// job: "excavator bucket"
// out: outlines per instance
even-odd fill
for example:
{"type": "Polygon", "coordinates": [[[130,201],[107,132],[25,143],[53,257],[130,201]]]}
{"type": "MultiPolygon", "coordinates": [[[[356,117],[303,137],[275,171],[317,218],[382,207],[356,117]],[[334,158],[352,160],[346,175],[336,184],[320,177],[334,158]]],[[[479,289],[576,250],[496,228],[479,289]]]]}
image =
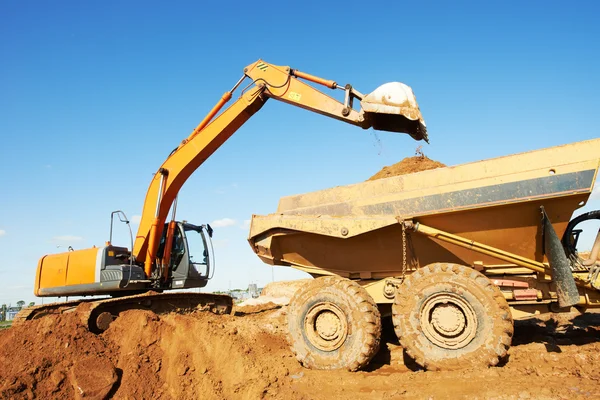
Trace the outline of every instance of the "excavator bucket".
{"type": "Polygon", "coordinates": [[[374,91],[364,97],[361,101],[361,106],[365,117],[370,123],[373,129],[401,133],[406,133],[416,140],[424,140],[429,143],[426,126],[422,116],[414,94],[410,87],[400,82],[391,82],[380,86],[374,91]]]}

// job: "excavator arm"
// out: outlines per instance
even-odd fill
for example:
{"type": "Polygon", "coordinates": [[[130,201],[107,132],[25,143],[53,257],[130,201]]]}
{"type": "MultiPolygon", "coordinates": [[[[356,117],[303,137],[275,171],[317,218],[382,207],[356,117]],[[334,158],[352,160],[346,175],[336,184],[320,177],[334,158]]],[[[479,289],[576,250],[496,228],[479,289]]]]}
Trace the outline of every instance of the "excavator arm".
{"type": "Polygon", "coordinates": [[[158,170],[151,182],[147,192],[140,222],[133,249],[133,254],[137,262],[144,263],[146,276],[151,276],[152,268],[163,227],[170,209],[178,193],[185,182],[200,165],[209,157],[240,127],[256,112],[263,106],[265,99],[262,95],[262,89],[256,88],[247,92],[216,118],[205,129],[196,129],[165,161],[158,170]]]}
{"type": "Polygon", "coordinates": [[[209,257],[203,262],[195,263],[187,245],[187,233],[199,232],[204,243],[205,256],[207,251],[204,227],[175,221],[177,195],[188,178],[206,160],[238,129],[271,98],[362,128],[407,133],[416,140],[427,140],[426,129],[413,93],[409,87],[398,82],[382,85],[366,97],[350,85],[341,86],[336,83],[283,66],[276,66],[260,60],[244,68],[244,74],[231,91],[227,92],[193,131],[171,153],[159,168],[151,181],[146,195],[139,228],[131,249],[112,244],[112,216],[121,211],[111,213],[111,238],[104,246],[45,255],[38,262],[33,292],[38,297],[110,295],[110,298],[50,303],[24,309],[16,320],[20,323],[46,315],[73,309],[83,301],[87,303],[82,312],[81,318],[92,332],[103,332],[123,310],[143,308],[162,314],[174,310],[209,310],[215,313],[230,313],[233,306],[232,296],[191,292],[162,293],[163,290],[204,287],[210,277],[209,257]],[[340,102],[309,85],[303,80],[344,92],[344,101],[340,102]],[[246,78],[251,83],[241,91],[241,95],[228,107],[223,109],[246,78]],[[355,99],[360,101],[360,111],[353,109],[355,99]],[[172,220],[166,225],[167,215],[172,210],[172,220]],[[206,274],[201,273],[202,265],[206,265],[206,274]]]}
{"type": "Polygon", "coordinates": [[[428,140],[425,126],[413,93],[409,87],[399,82],[385,84],[366,97],[349,85],[341,87],[334,81],[327,80],[292,69],[286,66],[276,66],[259,60],[244,69],[244,75],[229,92],[225,93],[215,107],[193,131],[170,155],[160,167],[151,182],[145,200],[142,214],[132,253],[138,263],[143,263],[146,276],[152,276],[158,245],[169,211],[181,188],[194,171],[206,160],[254,114],[271,98],[366,129],[370,128],[395,132],[407,133],[416,140],[428,140]],[[344,90],[344,104],[300,80],[300,78],[336,90],[344,90]],[[247,77],[252,81],[239,98],[215,118],[223,107],[233,96],[234,92],[247,77]],[[360,100],[362,108],[359,112],[352,108],[354,99],[360,100]]]}

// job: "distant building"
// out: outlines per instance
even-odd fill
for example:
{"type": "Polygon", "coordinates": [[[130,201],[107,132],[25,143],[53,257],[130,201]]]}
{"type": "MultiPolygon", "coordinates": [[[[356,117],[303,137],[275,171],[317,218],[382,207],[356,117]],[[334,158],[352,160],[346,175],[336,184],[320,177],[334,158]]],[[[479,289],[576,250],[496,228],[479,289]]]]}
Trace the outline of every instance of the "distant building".
{"type": "Polygon", "coordinates": [[[261,293],[263,288],[259,288],[256,284],[249,284],[248,288],[245,290],[238,289],[232,290],[227,291],[226,294],[233,297],[235,303],[242,302],[251,298],[258,298],[261,293]]]}
{"type": "Polygon", "coordinates": [[[257,284],[253,283],[251,284],[249,284],[248,291],[250,295],[252,298],[256,298],[259,297],[259,293],[258,291],[257,284]]]}
{"type": "Polygon", "coordinates": [[[13,320],[16,315],[18,314],[21,309],[20,307],[8,307],[6,311],[6,320],[9,321],[13,320]]]}

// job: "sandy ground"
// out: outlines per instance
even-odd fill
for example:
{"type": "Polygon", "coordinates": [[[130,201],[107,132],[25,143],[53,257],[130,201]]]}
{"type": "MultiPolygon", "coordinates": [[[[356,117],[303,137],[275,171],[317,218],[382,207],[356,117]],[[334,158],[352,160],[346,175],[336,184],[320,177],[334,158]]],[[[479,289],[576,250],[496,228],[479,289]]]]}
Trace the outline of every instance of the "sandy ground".
{"type": "Polygon", "coordinates": [[[300,366],[287,347],[285,318],[287,307],[272,303],[238,307],[233,315],[218,316],[207,312],[189,315],[169,314],[160,317],[150,312],[135,310],[124,313],[100,336],[87,331],[73,313],[45,318],[0,332],[0,399],[54,398],[177,399],[271,398],[286,399],[566,399],[600,398],[600,314],[546,316],[517,324],[514,340],[507,362],[499,367],[455,372],[424,372],[405,358],[388,321],[384,321],[384,344],[380,352],[365,371],[353,372],[308,370],[300,366]]]}

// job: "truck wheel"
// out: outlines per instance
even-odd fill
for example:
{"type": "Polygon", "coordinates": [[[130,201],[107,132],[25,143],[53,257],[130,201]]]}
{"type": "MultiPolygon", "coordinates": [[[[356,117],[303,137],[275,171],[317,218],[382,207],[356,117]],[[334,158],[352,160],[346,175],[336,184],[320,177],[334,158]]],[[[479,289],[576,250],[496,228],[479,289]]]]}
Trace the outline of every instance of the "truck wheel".
{"type": "Polygon", "coordinates": [[[455,264],[435,263],[418,270],[406,278],[399,289],[392,307],[394,329],[401,345],[409,357],[426,370],[451,370],[472,367],[481,367],[494,366],[506,355],[511,343],[514,329],[510,309],[502,293],[487,277],[471,268],[455,264]]]}
{"type": "Polygon", "coordinates": [[[343,369],[355,371],[367,365],[379,349],[381,333],[381,317],[376,304],[364,288],[351,280],[335,276],[318,277],[298,289],[290,301],[288,315],[289,343],[298,361],[306,368],[326,370],[343,369]]]}

